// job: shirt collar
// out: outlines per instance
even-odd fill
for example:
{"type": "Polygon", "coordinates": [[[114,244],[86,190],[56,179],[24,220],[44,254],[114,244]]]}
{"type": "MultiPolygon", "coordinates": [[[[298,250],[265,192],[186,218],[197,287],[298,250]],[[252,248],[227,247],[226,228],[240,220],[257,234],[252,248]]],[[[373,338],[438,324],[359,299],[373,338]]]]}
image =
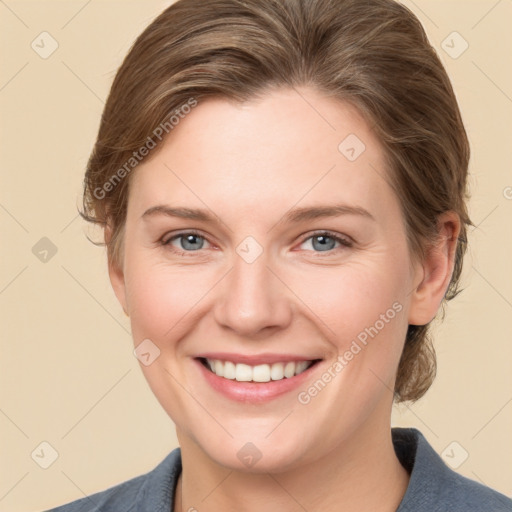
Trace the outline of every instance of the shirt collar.
{"type": "MultiPolygon", "coordinates": [[[[443,481],[450,477],[450,471],[430,445],[420,431],[414,428],[400,428],[396,427],[391,430],[393,444],[399,461],[410,474],[410,480],[405,494],[396,512],[408,512],[417,511],[417,504],[421,503],[425,510],[433,510],[443,481]]],[[[142,512],[172,512],[172,505],[179,476],[182,470],[181,449],[176,447],[153,471],[149,472],[134,501],[132,509],[142,512]]]]}
{"type": "Polygon", "coordinates": [[[392,439],[396,454],[401,463],[411,476],[404,496],[396,512],[418,512],[418,504],[421,504],[421,510],[434,510],[437,505],[437,501],[442,488],[449,479],[453,478],[453,474],[430,445],[421,432],[414,428],[392,428],[392,439]]]}

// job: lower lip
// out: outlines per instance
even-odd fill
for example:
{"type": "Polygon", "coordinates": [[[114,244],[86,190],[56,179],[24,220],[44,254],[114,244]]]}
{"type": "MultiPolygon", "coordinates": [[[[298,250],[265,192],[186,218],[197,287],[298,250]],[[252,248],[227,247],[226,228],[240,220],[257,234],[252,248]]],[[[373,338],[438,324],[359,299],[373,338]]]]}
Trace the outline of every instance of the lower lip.
{"type": "Polygon", "coordinates": [[[290,392],[304,384],[319,365],[319,361],[300,374],[290,378],[284,378],[280,380],[265,382],[241,382],[217,376],[216,374],[207,369],[199,359],[194,359],[204,377],[211,387],[225,396],[230,399],[241,402],[259,403],[268,401],[290,392]]]}

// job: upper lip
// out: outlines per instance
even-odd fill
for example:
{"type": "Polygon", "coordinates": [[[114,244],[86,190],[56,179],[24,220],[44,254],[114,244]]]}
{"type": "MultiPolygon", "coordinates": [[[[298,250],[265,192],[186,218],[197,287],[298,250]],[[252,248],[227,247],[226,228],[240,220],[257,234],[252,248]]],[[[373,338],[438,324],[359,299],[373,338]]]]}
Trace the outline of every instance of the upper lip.
{"type": "Polygon", "coordinates": [[[271,364],[281,362],[289,362],[312,361],[322,359],[318,357],[305,357],[301,355],[265,353],[253,355],[219,352],[210,352],[197,355],[196,358],[203,358],[215,360],[228,361],[238,364],[246,364],[252,366],[263,364],[271,364]]]}

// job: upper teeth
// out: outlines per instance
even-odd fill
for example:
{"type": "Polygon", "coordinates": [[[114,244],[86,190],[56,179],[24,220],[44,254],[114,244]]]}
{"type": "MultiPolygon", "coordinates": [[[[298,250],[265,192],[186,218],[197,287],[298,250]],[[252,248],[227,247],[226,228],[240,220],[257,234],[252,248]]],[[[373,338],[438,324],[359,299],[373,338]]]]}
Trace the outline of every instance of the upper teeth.
{"type": "Polygon", "coordinates": [[[252,366],[245,364],[236,364],[230,361],[225,361],[210,359],[206,359],[208,365],[212,371],[218,376],[233,380],[242,381],[267,382],[271,380],[280,380],[284,378],[290,378],[303,372],[311,365],[312,361],[307,361],[267,364],[252,366]]]}

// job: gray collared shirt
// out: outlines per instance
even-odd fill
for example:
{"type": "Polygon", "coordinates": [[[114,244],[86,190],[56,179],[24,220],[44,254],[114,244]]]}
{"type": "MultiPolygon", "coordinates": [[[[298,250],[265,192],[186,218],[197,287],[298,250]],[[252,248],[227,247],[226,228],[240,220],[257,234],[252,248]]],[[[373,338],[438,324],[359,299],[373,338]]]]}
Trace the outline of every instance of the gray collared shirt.
{"type": "MultiPolygon", "coordinates": [[[[409,484],[397,512],[512,512],[512,499],[488,487],[460,475],[448,467],[430,445],[420,431],[414,428],[393,428],[391,432],[395,451],[400,461],[410,474],[409,484]]],[[[102,491],[45,512],[174,512],[173,499],[178,479],[182,469],[180,448],[176,448],[168,454],[162,462],[149,472],[102,491]]]]}

